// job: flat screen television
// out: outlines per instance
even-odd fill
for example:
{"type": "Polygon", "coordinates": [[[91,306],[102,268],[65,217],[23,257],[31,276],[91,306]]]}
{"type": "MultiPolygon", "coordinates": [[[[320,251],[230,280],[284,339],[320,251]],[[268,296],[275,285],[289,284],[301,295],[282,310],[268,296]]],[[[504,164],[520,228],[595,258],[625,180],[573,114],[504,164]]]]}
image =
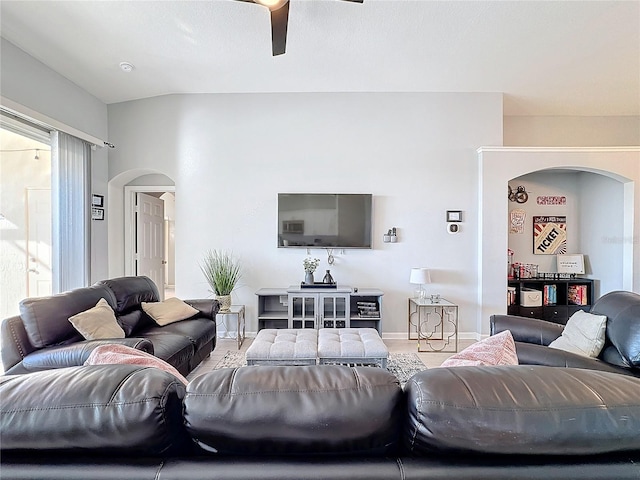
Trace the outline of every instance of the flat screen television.
{"type": "Polygon", "coordinates": [[[279,193],[278,198],[278,247],[327,248],[372,248],[372,194],[321,194],[299,193],[279,193]]]}

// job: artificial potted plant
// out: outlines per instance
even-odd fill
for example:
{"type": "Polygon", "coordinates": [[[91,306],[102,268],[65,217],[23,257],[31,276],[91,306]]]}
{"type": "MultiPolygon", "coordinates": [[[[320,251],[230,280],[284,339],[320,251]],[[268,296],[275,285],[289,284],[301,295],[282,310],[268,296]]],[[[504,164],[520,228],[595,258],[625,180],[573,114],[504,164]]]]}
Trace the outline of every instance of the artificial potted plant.
{"type": "Polygon", "coordinates": [[[231,293],[235,287],[240,277],[240,263],[231,253],[223,251],[209,250],[205,255],[200,267],[212,291],[220,303],[220,312],[229,312],[231,304],[231,293]]]}

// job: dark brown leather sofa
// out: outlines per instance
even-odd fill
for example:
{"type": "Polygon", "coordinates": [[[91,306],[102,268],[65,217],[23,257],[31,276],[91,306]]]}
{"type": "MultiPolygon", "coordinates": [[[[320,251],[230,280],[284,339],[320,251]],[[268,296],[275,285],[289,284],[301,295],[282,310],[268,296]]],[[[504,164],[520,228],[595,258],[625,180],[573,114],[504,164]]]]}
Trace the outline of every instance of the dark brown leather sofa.
{"type": "Polygon", "coordinates": [[[351,480],[580,479],[637,480],[640,476],[640,378],[593,370],[536,366],[434,368],[417,374],[402,389],[393,375],[380,368],[335,366],[263,366],[213,371],[193,379],[186,387],[166,371],[134,365],[74,367],[0,378],[1,478],[6,479],[99,479],[159,480],[338,479],[351,480]]]}
{"type": "Polygon", "coordinates": [[[0,326],[0,336],[2,344],[2,361],[6,374],[19,374],[64,367],[82,365],[94,348],[100,345],[117,343],[146,351],[168,362],[185,376],[215,349],[216,329],[215,318],[220,305],[215,299],[185,300],[200,312],[192,318],[160,327],[141,310],[141,302],[159,302],[159,293],[155,284],[146,276],[137,276],[103,280],[94,285],[47,297],[25,299],[20,304],[20,315],[5,319],[0,326]],[[87,341],[79,334],[68,320],[71,316],[94,307],[100,298],[105,298],[114,311],[118,322],[125,332],[127,338],[87,341]]]}
{"type": "Polygon", "coordinates": [[[612,372],[640,377],[640,295],[632,292],[624,291],[614,291],[604,295],[595,302],[590,311],[592,313],[606,316],[607,320],[605,344],[598,358],[591,358],[548,347],[550,343],[562,334],[565,325],[529,318],[510,315],[494,315],[490,317],[490,331],[493,335],[509,329],[515,341],[519,363],[527,365],[540,365],[581,368],[612,372]]]}

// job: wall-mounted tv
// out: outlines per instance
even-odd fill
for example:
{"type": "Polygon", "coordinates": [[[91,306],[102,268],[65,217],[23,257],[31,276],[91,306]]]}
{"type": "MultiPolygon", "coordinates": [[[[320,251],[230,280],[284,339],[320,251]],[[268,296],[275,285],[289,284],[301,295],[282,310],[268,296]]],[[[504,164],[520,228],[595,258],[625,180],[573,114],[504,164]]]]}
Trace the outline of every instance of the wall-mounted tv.
{"type": "Polygon", "coordinates": [[[279,193],[278,198],[278,247],[329,248],[372,248],[372,194],[329,194],[295,193],[279,193]]]}

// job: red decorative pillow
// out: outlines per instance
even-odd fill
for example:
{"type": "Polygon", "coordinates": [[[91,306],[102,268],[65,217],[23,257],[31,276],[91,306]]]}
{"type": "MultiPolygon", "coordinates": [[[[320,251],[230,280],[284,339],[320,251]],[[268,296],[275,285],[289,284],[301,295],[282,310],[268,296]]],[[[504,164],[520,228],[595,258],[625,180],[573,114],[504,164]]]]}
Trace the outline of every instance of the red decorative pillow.
{"type": "Polygon", "coordinates": [[[109,344],[96,347],[85,362],[84,365],[130,364],[158,368],[167,372],[173,375],[179,380],[187,386],[188,380],[182,375],[172,366],[163,360],[148,353],[127,346],[115,344],[109,344]]]}
{"type": "Polygon", "coordinates": [[[450,357],[442,363],[441,367],[485,365],[518,365],[518,360],[516,352],[514,340],[510,331],[507,330],[500,333],[480,341],[471,345],[460,352],[450,357]]]}

